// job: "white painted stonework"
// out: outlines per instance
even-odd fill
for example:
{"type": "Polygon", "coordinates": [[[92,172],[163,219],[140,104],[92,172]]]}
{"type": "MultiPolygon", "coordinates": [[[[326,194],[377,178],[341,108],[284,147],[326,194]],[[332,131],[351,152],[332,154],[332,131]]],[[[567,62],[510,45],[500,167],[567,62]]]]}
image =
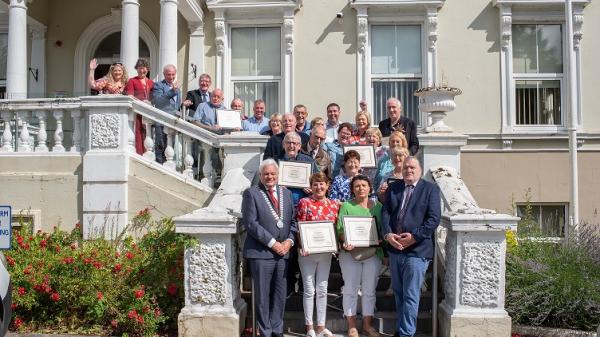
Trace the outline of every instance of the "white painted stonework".
{"type": "Polygon", "coordinates": [[[119,145],[119,134],[121,126],[120,119],[117,114],[101,114],[99,115],[94,115],[90,116],[91,144],[92,148],[117,148],[119,145]]]}

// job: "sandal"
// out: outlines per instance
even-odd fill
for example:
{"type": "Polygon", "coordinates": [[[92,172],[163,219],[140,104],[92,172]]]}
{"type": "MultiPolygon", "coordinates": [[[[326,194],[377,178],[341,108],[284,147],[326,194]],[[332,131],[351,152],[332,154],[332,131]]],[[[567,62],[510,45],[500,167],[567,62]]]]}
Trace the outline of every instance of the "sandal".
{"type": "Polygon", "coordinates": [[[329,330],[327,329],[325,329],[319,333],[318,336],[319,337],[334,337],[333,333],[329,330]]]}
{"type": "Polygon", "coordinates": [[[358,333],[358,330],[356,328],[352,328],[348,330],[348,337],[360,337],[358,333]]]}
{"type": "Polygon", "coordinates": [[[367,334],[368,336],[369,337],[380,337],[380,335],[378,331],[374,328],[371,326],[372,327],[364,328],[363,327],[363,332],[367,334]]]}
{"type": "Polygon", "coordinates": [[[311,329],[306,332],[306,337],[316,337],[316,334],[314,329],[311,329]]]}

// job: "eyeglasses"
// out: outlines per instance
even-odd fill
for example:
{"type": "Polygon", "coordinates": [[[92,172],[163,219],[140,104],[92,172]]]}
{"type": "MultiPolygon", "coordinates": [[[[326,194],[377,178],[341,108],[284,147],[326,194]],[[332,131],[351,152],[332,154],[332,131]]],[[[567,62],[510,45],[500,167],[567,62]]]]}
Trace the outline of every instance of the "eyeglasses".
{"type": "Polygon", "coordinates": [[[291,145],[300,145],[300,142],[286,141],[286,144],[291,145]]]}

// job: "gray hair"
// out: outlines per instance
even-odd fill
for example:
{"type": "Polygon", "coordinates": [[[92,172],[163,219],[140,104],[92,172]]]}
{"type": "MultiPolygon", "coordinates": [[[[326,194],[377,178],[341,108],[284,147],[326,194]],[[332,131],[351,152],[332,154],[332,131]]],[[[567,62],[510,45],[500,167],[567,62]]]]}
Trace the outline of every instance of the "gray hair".
{"type": "Polygon", "coordinates": [[[263,160],[259,165],[259,173],[262,174],[265,167],[266,168],[268,166],[274,166],[278,172],[279,167],[277,163],[274,159],[270,158],[267,159],[263,160]]]}
{"type": "Polygon", "coordinates": [[[415,156],[409,156],[404,159],[404,163],[406,163],[410,161],[414,161],[418,164],[419,168],[423,169],[422,168],[421,163],[417,157],[415,156]]]}
{"type": "Polygon", "coordinates": [[[177,69],[175,65],[171,64],[168,64],[163,67],[163,73],[169,69],[172,69],[176,71],[177,69]]]}
{"type": "Polygon", "coordinates": [[[392,102],[394,103],[401,108],[403,108],[403,105],[401,101],[395,97],[391,97],[385,102],[388,103],[392,102]]]}
{"type": "Polygon", "coordinates": [[[292,131],[285,134],[283,141],[284,143],[292,139],[292,137],[295,141],[296,139],[299,143],[301,140],[301,138],[299,134],[294,131],[292,131]]]}

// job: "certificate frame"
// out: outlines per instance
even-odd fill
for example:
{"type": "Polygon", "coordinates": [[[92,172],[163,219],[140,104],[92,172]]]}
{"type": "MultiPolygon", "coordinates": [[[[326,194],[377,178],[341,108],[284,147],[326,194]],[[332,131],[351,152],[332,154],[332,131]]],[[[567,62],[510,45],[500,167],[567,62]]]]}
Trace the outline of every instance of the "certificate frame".
{"type": "Polygon", "coordinates": [[[344,238],[346,243],[355,247],[368,247],[379,246],[379,234],[376,223],[375,217],[369,216],[353,216],[347,215],[343,217],[344,233],[344,238]]]}
{"type": "Polygon", "coordinates": [[[279,164],[278,180],[278,184],[288,187],[299,188],[310,188],[310,176],[312,172],[312,163],[301,162],[295,161],[280,161],[279,164]]]}
{"type": "Polygon", "coordinates": [[[334,253],[338,252],[337,238],[334,227],[334,223],[331,221],[300,221],[298,224],[299,234],[302,248],[307,254],[326,253],[334,253]],[[319,242],[318,237],[320,236],[324,237],[323,242],[319,242]]]}
{"type": "Polygon", "coordinates": [[[345,154],[347,151],[354,150],[358,152],[360,156],[360,164],[361,168],[377,168],[377,161],[375,153],[375,147],[372,145],[347,145],[343,147],[343,153],[345,154]]]}
{"type": "Polygon", "coordinates": [[[221,128],[228,129],[234,129],[238,128],[241,129],[242,125],[240,111],[227,109],[220,109],[216,111],[217,123],[221,128]]]}

